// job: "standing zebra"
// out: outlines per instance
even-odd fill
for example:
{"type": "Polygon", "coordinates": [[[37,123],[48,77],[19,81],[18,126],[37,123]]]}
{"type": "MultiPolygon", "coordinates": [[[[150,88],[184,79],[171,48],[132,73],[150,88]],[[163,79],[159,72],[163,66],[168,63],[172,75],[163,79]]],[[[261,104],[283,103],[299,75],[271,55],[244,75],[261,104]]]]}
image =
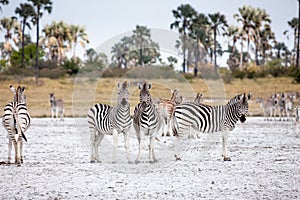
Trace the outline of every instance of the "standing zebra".
{"type": "Polygon", "coordinates": [[[149,90],[150,88],[151,90],[151,85],[146,82],[142,84],[138,83],[138,87],[140,90],[140,103],[135,107],[133,119],[133,123],[136,133],[139,144],[139,151],[138,156],[135,162],[136,164],[140,162],[143,145],[143,142],[142,137],[150,135],[149,150],[149,159],[150,163],[157,162],[157,160],[154,154],[154,144],[156,136],[158,132],[161,128],[161,125],[160,116],[155,105],[153,104],[149,90]]]}
{"type": "MultiPolygon", "coordinates": [[[[225,105],[210,106],[203,104],[188,103],[184,103],[176,107],[173,113],[173,126],[172,126],[174,134],[179,140],[183,135],[192,131],[191,129],[205,133],[211,133],[215,132],[222,131],[223,145],[223,153],[224,161],[230,161],[227,150],[229,132],[235,128],[235,125],[239,119],[242,123],[246,121],[246,117],[248,113],[248,100],[252,97],[248,93],[247,97],[245,93],[244,94],[238,95],[233,98],[225,105]]],[[[176,154],[175,156],[177,160],[181,160],[176,149],[175,148],[176,154]]]]}
{"type": "Polygon", "coordinates": [[[8,164],[11,160],[11,156],[12,144],[14,145],[15,153],[15,162],[19,167],[23,162],[23,146],[22,137],[26,142],[27,140],[24,133],[29,128],[31,119],[29,114],[27,110],[26,101],[25,103],[26,98],[24,94],[25,89],[24,85],[22,88],[18,85],[17,90],[10,84],[10,88],[14,95],[14,101],[7,104],[4,109],[4,113],[2,119],[3,125],[8,133],[9,139],[8,148],[9,146],[8,155],[8,164]]]}
{"type": "Polygon", "coordinates": [[[56,118],[58,118],[58,113],[60,113],[60,120],[63,120],[64,114],[64,101],[61,99],[56,99],[54,95],[54,93],[49,93],[50,97],[50,107],[52,116],[52,120],[54,117],[54,113],[56,114],[56,118]]]}
{"type": "Polygon", "coordinates": [[[132,123],[130,114],[129,93],[128,89],[130,86],[129,82],[125,81],[123,84],[117,83],[118,91],[118,103],[116,107],[100,103],[93,106],[89,110],[87,115],[89,127],[91,132],[90,139],[90,152],[91,150],[90,161],[93,162],[100,162],[98,148],[105,134],[106,135],[113,135],[114,150],[113,151],[113,162],[116,162],[116,150],[118,142],[118,134],[123,132],[125,143],[126,155],[128,162],[130,162],[128,149],[129,143],[127,135],[132,123]]]}
{"type": "Polygon", "coordinates": [[[162,136],[170,136],[171,131],[170,128],[170,119],[172,115],[174,108],[174,107],[182,102],[182,96],[179,96],[178,94],[179,92],[176,88],[173,92],[171,89],[172,92],[171,99],[161,99],[159,100],[158,109],[159,112],[162,120],[163,120],[162,126],[162,130],[163,130],[162,136]]]}

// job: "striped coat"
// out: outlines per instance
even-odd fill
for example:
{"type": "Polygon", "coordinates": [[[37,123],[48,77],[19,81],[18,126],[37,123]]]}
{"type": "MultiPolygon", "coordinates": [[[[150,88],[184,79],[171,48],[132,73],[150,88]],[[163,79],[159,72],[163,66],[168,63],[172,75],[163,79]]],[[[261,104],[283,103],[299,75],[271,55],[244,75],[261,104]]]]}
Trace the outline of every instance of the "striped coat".
{"type": "Polygon", "coordinates": [[[149,148],[149,158],[150,162],[156,162],[157,160],[154,153],[154,143],[156,136],[161,129],[161,121],[160,116],[157,110],[157,107],[153,104],[150,93],[151,85],[146,82],[145,82],[141,84],[139,82],[138,87],[140,90],[140,103],[135,107],[133,119],[133,125],[135,130],[139,145],[139,152],[137,158],[135,162],[140,163],[143,146],[143,138],[144,136],[148,136],[150,137],[149,148]]]}
{"type": "Polygon", "coordinates": [[[90,159],[91,162],[100,162],[98,148],[105,134],[106,135],[113,135],[114,148],[113,153],[113,162],[117,161],[116,160],[116,153],[118,134],[123,132],[125,141],[126,155],[129,163],[130,162],[128,148],[128,131],[132,124],[130,113],[130,105],[128,101],[129,97],[128,89],[130,85],[126,80],[123,84],[118,83],[117,85],[119,93],[118,98],[118,103],[116,107],[100,103],[95,105],[89,109],[87,116],[88,120],[89,128],[91,133],[90,138],[90,146],[91,150],[90,159]]]}
{"type": "Polygon", "coordinates": [[[11,85],[10,87],[14,95],[14,102],[9,103],[5,106],[2,121],[4,128],[7,130],[9,139],[8,148],[9,146],[8,155],[8,161],[10,164],[11,156],[12,145],[14,145],[15,153],[15,162],[19,167],[23,161],[23,144],[22,137],[26,141],[25,131],[29,128],[31,123],[31,119],[27,108],[25,100],[26,98],[24,94],[25,87],[18,87],[16,91],[11,85]]]}
{"type": "MultiPolygon", "coordinates": [[[[225,105],[209,106],[210,105],[191,103],[184,103],[180,105],[176,106],[173,115],[173,131],[176,136],[180,138],[187,134],[190,135],[190,132],[194,130],[205,133],[222,132],[223,142],[223,152],[224,160],[230,160],[227,151],[227,141],[229,131],[233,130],[238,120],[240,120],[242,123],[246,121],[246,117],[248,113],[248,101],[251,97],[250,93],[246,98],[246,94],[241,94],[243,95],[238,95],[233,98],[225,105]]],[[[176,158],[179,159],[177,152],[176,153],[176,158]]]]}

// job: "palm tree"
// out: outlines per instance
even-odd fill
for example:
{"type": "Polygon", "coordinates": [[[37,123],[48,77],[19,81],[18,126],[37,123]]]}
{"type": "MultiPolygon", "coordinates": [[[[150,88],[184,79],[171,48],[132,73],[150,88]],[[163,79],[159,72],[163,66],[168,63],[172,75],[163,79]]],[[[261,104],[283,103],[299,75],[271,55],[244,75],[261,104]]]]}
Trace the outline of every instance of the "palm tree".
{"type": "Polygon", "coordinates": [[[185,73],[186,69],[186,47],[185,43],[187,38],[186,39],[189,30],[191,30],[192,24],[193,21],[197,14],[197,11],[192,7],[188,4],[183,4],[185,5],[181,5],[176,9],[178,10],[172,10],[173,15],[175,18],[175,22],[173,22],[170,26],[171,29],[178,29],[179,33],[183,34],[183,46],[182,44],[183,50],[183,66],[182,64],[183,69],[183,73],[185,73]]]}
{"type": "MultiPolygon", "coordinates": [[[[9,2],[9,0],[0,0],[0,4],[5,5],[7,5],[9,2]]],[[[2,11],[2,8],[0,6],[0,11],[2,11]]]]}
{"type": "Polygon", "coordinates": [[[21,6],[16,8],[15,13],[19,15],[22,19],[22,53],[22,66],[24,69],[24,50],[25,38],[24,40],[25,35],[25,31],[26,25],[30,30],[31,28],[31,27],[29,23],[28,24],[27,20],[30,16],[32,18],[34,15],[35,17],[35,11],[32,5],[27,3],[22,3],[19,5],[21,6]]]}
{"type": "Polygon", "coordinates": [[[151,43],[151,36],[150,29],[149,29],[145,26],[141,26],[137,25],[135,30],[133,30],[133,39],[134,43],[139,51],[139,65],[142,66],[144,64],[143,59],[143,49],[147,48],[147,45],[151,43]]]}
{"type": "Polygon", "coordinates": [[[213,32],[214,50],[213,48],[214,61],[214,65],[216,69],[217,67],[217,38],[216,40],[217,35],[220,35],[220,29],[224,32],[226,32],[225,27],[228,27],[227,21],[226,20],[225,15],[221,14],[218,12],[214,14],[209,14],[208,17],[209,15],[210,28],[213,32]]]}
{"type": "Polygon", "coordinates": [[[71,45],[73,52],[73,59],[76,59],[76,53],[75,53],[77,44],[79,41],[79,44],[83,47],[81,48],[85,48],[85,44],[90,42],[89,41],[89,40],[86,32],[84,27],[77,25],[70,25],[70,26],[71,42],[72,43],[71,45]]]}
{"type": "Polygon", "coordinates": [[[267,52],[268,50],[272,50],[272,45],[269,43],[273,41],[275,44],[275,35],[273,31],[272,33],[271,27],[269,25],[265,25],[263,29],[261,30],[260,31],[260,43],[262,54],[262,64],[265,64],[267,57],[267,52]]]}
{"type": "Polygon", "coordinates": [[[277,59],[281,59],[281,52],[286,50],[287,47],[286,46],[283,42],[278,42],[274,45],[274,49],[278,52],[277,53],[276,55],[277,59]]]}
{"type": "Polygon", "coordinates": [[[253,37],[255,45],[255,60],[257,65],[259,65],[258,57],[258,53],[260,46],[261,43],[260,34],[261,27],[265,26],[269,26],[269,25],[271,22],[270,16],[268,15],[264,9],[256,8],[255,10],[254,8],[253,19],[252,19],[254,26],[253,24],[254,32],[255,33],[253,37]]]}
{"type": "MultiPolygon", "coordinates": [[[[250,49],[250,42],[253,38],[254,33],[255,35],[254,27],[253,22],[252,24],[254,13],[254,8],[250,6],[243,6],[243,7],[238,9],[239,11],[239,13],[238,14],[234,14],[234,18],[236,18],[238,22],[241,22],[243,26],[242,25],[243,35],[247,36],[246,37],[247,41],[247,52],[248,58],[250,55],[249,51],[250,49]]],[[[245,36],[241,36],[243,37],[245,36]]]]}
{"type": "Polygon", "coordinates": [[[14,44],[18,44],[18,38],[14,38],[13,35],[15,33],[20,34],[20,25],[16,18],[17,17],[5,17],[0,20],[1,27],[5,30],[6,33],[4,35],[5,39],[4,46],[5,55],[7,55],[7,65],[10,66],[10,56],[12,52],[12,46],[10,42],[11,38],[16,43],[14,44]]]}
{"type": "Polygon", "coordinates": [[[296,53],[297,51],[296,60],[296,65],[298,71],[299,69],[298,70],[299,65],[299,54],[300,48],[299,50],[300,46],[299,48],[300,42],[300,0],[298,0],[298,28],[297,43],[297,49],[296,53]]]}
{"type": "Polygon", "coordinates": [[[36,64],[35,68],[36,84],[38,84],[38,64],[39,50],[38,52],[39,44],[39,24],[41,17],[42,19],[43,13],[47,12],[50,14],[52,10],[52,1],[50,0],[27,0],[31,2],[36,9],[34,20],[34,22],[36,26],[36,64]]]}
{"type": "Polygon", "coordinates": [[[62,21],[58,22],[54,21],[49,25],[45,25],[45,26],[42,31],[45,35],[45,37],[41,39],[40,43],[43,43],[48,42],[45,44],[49,49],[50,54],[51,52],[51,58],[53,58],[60,64],[65,58],[65,52],[71,49],[72,38],[69,25],[62,21]]]}

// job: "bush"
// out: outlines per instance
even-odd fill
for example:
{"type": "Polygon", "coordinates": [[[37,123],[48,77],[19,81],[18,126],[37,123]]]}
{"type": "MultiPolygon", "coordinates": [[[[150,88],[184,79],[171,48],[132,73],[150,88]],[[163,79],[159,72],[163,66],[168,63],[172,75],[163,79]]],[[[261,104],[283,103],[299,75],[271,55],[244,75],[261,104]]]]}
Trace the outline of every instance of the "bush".
{"type": "Polygon", "coordinates": [[[72,59],[64,61],[64,63],[62,65],[63,69],[67,72],[66,73],[70,75],[77,74],[79,70],[81,61],[78,59],[72,59]]]}

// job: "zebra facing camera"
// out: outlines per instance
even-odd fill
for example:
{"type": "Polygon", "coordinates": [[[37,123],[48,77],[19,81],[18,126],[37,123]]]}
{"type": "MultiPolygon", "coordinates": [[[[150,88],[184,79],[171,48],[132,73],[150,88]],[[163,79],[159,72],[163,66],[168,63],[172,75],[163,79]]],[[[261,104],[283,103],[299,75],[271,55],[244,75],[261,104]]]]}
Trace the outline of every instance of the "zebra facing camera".
{"type": "MultiPolygon", "coordinates": [[[[162,69],[158,67],[146,67],[146,66],[130,68],[115,84],[114,90],[111,93],[111,98],[108,100],[101,99],[101,95],[96,92],[98,87],[108,83],[102,78],[102,74],[108,69],[108,65],[104,70],[97,70],[90,72],[80,69],[74,82],[72,107],[74,117],[79,116],[84,112],[87,113],[90,108],[96,104],[101,102],[114,107],[118,104],[118,87],[125,81],[130,82],[130,88],[128,85],[130,110],[130,115],[134,120],[134,107],[136,107],[139,101],[139,89],[142,89],[142,82],[145,81],[152,83],[147,86],[151,95],[152,101],[158,105],[161,97],[167,99],[171,96],[161,96],[163,90],[167,90],[171,91],[177,89],[179,92],[179,102],[188,101],[192,101],[197,93],[186,78],[181,74],[172,69],[168,70],[162,69]],[[89,88],[85,87],[85,82],[89,82],[89,88]]],[[[172,136],[162,136],[168,129],[159,131],[155,134],[154,141],[150,139],[147,132],[143,133],[140,137],[143,143],[141,158],[137,160],[139,149],[139,142],[133,124],[128,130],[127,136],[129,140],[129,155],[126,155],[126,141],[122,132],[117,136],[118,144],[114,143],[112,133],[99,138],[99,135],[95,134],[95,141],[101,141],[98,151],[96,145],[93,150],[99,152],[99,160],[91,158],[94,163],[101,162],[101,164],[111,169],[127,173],[141,173],[150,172],[154,170],[160,170],[170,165],[177,165],[174,158],[175,152],[175,137],[170,134],[172,136]],[[154,161],[148,159],[148,152],[154,150],[156,158],[154,161]],[[128,156],[129,158],[129,163],[140,163],[138,164],[128,164],[128,156]],[[114,146],[118,147],[114,151],[114,146]],[[111,163],[117,163],[112,165],[111,163]]],[[[196,134],[198,139],[192,140],[186,138],[176,147],[183,159],[186,152],[194,148],[195,145],[203,145],[201,152],[197,152],[200,160],[207,158],[210,151],[214,149],[220,138],[220,134],[207,134],[199,136],[201,134],[196,134]]],[[[151,29],[152,39],[161,43],[161,52],[167,55],[171,55],[180,58],[174,42],[178,39],[179,34],[172,31],[159,29],[151,29]]],[[[211,75],[199,68],[206,85],[202,86],[208,88],[209,94],[205,99],[211,99],[207,103],[216,103],[223,102],[225,98],[225,94],[223,82],[218,73],[214,81],[208,80],[211,75]]],[[[90,155],[90,132],[88,122],[86,118],[75,118],[79,137],[85,151],[90,155]]],[[[116,36],[99,45],[97,52],[103,52],[110,56],[110,50],[111,46],[124,36],[132,34],[132,32],[128,32],[116,36]]],[[[141,107],[146,107],[143,102],[141,107]]],[[[86,158],[88,162],[89,157],[86,158]]]]}

